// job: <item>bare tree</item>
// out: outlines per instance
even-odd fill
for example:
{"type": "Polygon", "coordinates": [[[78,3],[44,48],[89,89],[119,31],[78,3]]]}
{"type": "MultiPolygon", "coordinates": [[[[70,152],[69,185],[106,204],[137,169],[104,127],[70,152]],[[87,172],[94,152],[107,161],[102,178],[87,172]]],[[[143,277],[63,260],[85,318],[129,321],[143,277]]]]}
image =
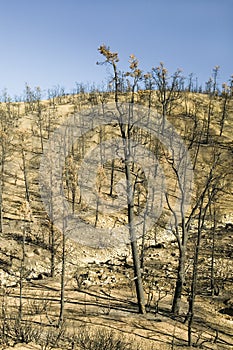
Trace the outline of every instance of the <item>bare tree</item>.
{"type": "Polygon", "coordinates": [[[157,96],[159,104],[161,107],[162,120],[163,119],[161,132],[165,131],[164,130],[165,120],[168,114],[170,114],[172,110],[175,106],[175,102],[181,99],[181,95],[183,78],[181,75],[181,70],[179,69],[170,77],[167,70],[162,62],[157,68],[152,68],[152,76],[155,83],[156,91],[157,96]]]}
{"type": "Polygon", "coordinates": [[[29,202],[25,200],[19,209],[19,214],[22,221],[22,249],[20,265],[19,274],[19,304],[18,317],[18,321],[21,322],[22,321],[23,309],[23,291],[24,283],[26,276],[25,255],[25,251],[26,235],[28,228],[30,231],[30,223],[32,220],[32,214],[29,202]]]}
{"type": "Polygon", "coordinates": [[[219,135],[221,136],[223,132],[225,122],[228,112],[228,106],[229,102],[232,97],[233,78],[233,76],[231,80],[230,79],[230,84],[229,86],[225,83],[222,84],[222,107],[221,114],[220,127],[220,131],[219,135]]]}
{"type": "Polygon", "coordinates": [[[72,209],[73,215],[75,211],[75,205],[77,194],[78,177],[77,166],[76,162],[73,155],[71,153],[66,159],[66,165],[64,170],[65,174],[66,183],[68,192],[68,201],[69,199],[69,192],[71,192],[71,197],[72,209]]]}
{"type": "MultiPolygon", "coordinates": [[[[125,121],[125,116],[120,109],[118,96],[119,92],[119,72],[117,68],[117,63],[119,60],[117,53],[112,53],[109,48],[102,44],[98,50],[105,58],[105,63],[110,64],[113,69],[113,79],[115,86],[115,101],[117,110],[119,114],[118,118],[121,136],[123,142],[124,154],[124,168],[127,186],[126,190],[127,196],[127,212],[129,232],[134,268],[134,277],[138,303],[139,313],[145,313],[145,304],[144,293],[141,274],[140,262],[135,231],[134,220],[134,190],[131,169],[132,165],[131,161],[132,147],[131,141],[133,124],[131,126],[130,118],[125,121]]],[[[131,56],[130,60],[131,64],[130,68],[131,72],[130,73],[133,79],[131,101],[134,101],[134,95],[136,84],[138,80],[138,77],[141,77],[141,72],[138,68],[138,63],[135,57],[131,56]]],[[[129,116],[133,110],[133,102],[129,108],[129,116]]]]}
{"type": "Polygon", "coordinates": [[[101,45],[98,49],[99,52],[105,57],[105,61],[103,62],[97,62],[97,64],[110,64],[113,69],[113,79],[112,79],[114,86],[114,88],[115,102],[118,103],[119,99],[118,100],[119,90],[120,90],[119,87],[120,84],[119,79],[120,73],[117,67],[117,63],[119,62],[118,53],[112,52],[111,53],[110,48],[105,45],[101,45]]]}
{"type": "Polygon", "coordinates": [[[209,143],[210,131],[211,119],[214,113],[214,103],[216,96],[218,93],[217,84],[217,80],[218,72],[220,68],[220,66],[215,66],[213,69],[213,73],[206,85],[207,86],[207,90],[206,88],[209,98],[209,100],[207,110],[207,114],[206,133],[206,139],[205,141],[207,145],[209,143]]]}
{"type": "Polygon", "coordinates": [[[64,215],[63,220],[62,239],[62,267],[61,272],[60,291],[60,305],[59,318],[58,325],[61,326],[64,320],[64,316],[65,300],[65,282],[66,262],[66,234],[67,224],[65,216],[65,212],[64,215]]]}
{"type": "Polygon", "coordinates": [[[3,231],[3,215],[4,199],[5,177],[5,167],[8,160],[9,160],[13,150],[13,144],[15,129],[17,125],[19,117],[14,111],[10,98],[7,94],[3,97],[5,102],[0,105],[0,233],[4,232],[3,231]]]}
{"type": "Polygon", "coordinates": [[[28,175],[29,169],[27,155],[27,154],[29,147],[29,137],[30,135],[27,130],[20,130],[22,131],[18,132],[19,146],[19,150],[21,157],[22,163],[20,166],[21,169],[23,173],[24,184],[25,188],[25,197],[28,203],[29,202],[30,204],[30,200],[29,181],[29,173],[28,175]]]}
{"type": "Polygon", "coordinates": [[[37,87],[36,90],[35,98],[36,100],[36,123],[38,127],[39,131],[39,135],[41,148],[41,152],[43,152],[44,148],[43,143],[43,131],[44,127],[43,118],[42,106],[41,99],[41,91],[39,87],[37,87]]]}
{"type": "Polygon", "coordinates": [[[147,92],[146,97],[148,101],[148,108],[150,109],[152,105],[152,100],[154,84],[155,84],[153,78],[152,79],[152,75],[149,71],[148,73],[144,74],[144,81],[146,92],[147,92]]]}
{"type": "Polygon", "coordinates": [[[63,86],[57,85],[50,89],[48,89],[48,98],[50,102],[50,107],[51,105],[54,109],[56,106],[56,104],[62,104],[64,101],[66,95],[65,92],[65,88],[63,86]]]}
{"type": "MultiPolygon", "coordinates": [[[[225,175],[221,173],[218,168],[221,161],[221,157],[219,153],[216,153],[216,150],[213,150],[213,159],[208,173],[201,193],[196,195],[198,199],[196,208],[197,212],[197,233],[195,245],[194,250],[193,263],[193,267],[191,285],[190,293],[189,298],[189,307],[187,315],[188,325],[188,345],[191,346],[192,344],[192,329],[194,314],[194,307],[196,295],[199,263],[199,255],[201,244],[202,231],[205,223],[207,214],[211,207],[211,204],[215,202],[217,194],[222,190],[222,185],[225,175]]],[[[213,275],[211,281],[211,286],[213,283],[213,275]]],[[[212,249],[215,249],[213,244],[212,249]]]]}
{"type": "Polygon", "coordinates": [[[130,71],[126,72],[125,75],[127,77],[131,77],[132,83],[128,78],[128,85],[130,89],[131,94],[131,98],[130,103],[133,104],[135,99],[135,92],[137,85],[142,78],[142,72],[138,67],[139,63],[136,57],[132,54],[130,56],[129,62],[130,64],[129,69],[130,67],[130,71]]]}
{"type": "Polygon", "coordinates": [[[47,219],[49,234],[48,240],[49,240],[50,262],[50,276],[54,278],[55,272],[55,265],[56,261],[55,261],[57,250],[59,245],[59,241],[58,234],[54,220],[56,209],[56,199],[54,194],[53,185],[56,180],[54,175],[55,171],[54,172],[55,167],[54,160],[52,152],[49,155],[49,160],[50,170],[48,174],[47,182],[43,183],[44,194],[45,192],[47,197],[43,198],[46,202],[48,207],[48,211],[49,217],[47,219]]]}

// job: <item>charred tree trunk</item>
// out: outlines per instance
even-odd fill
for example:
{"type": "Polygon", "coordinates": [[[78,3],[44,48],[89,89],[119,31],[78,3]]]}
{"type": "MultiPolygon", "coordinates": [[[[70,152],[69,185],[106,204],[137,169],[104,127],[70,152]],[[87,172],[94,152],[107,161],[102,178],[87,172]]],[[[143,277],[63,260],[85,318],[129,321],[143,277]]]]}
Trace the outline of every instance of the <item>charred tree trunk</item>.
{"type": "Polygon", "coordinates": [[[185,251],[184,247],[180,247],[179,250],[180,251],[179,262],[178,267],[176,284],[175,289],[173,300],[172,309],[172,313],[176,315],[178,315],[180,310],[182,293],[184,284],[185,282],[185,270],[184,272],[185,266],[185,251]]]}
{"type": "Polygon", "coordinates": [[[125,169],[125,170],[127,185],[128,208],[128,221],[131,246],[133,260],[134,272],[134,277],[137,297],[139,310],[139,313],[143,314],[146,312],[145,307],[145,301],[142,280],[140,262],[138,251],[136,236],[135,232],[134,219],[134,195],[132,187],[131,171],[130,166],[126,160],[125,169]]]}

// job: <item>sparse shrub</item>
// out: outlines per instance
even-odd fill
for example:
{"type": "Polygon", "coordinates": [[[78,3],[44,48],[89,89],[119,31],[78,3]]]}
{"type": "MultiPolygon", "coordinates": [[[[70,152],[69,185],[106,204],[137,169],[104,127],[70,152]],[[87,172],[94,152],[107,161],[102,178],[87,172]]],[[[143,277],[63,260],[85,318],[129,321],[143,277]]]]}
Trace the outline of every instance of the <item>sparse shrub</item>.
{"type": "Polygon", "coordinates": [[[9,338],[6,332],[6,321],[5,319],[1,319],[0,322],[0,345],[7,345],[8,347],[9,343],[9,338]]]}
{"type": "Polygon", "coordinates": [[[1,319],[0,322],[0,345],[4,346],[8,346],[10,345],[12,346],[18,343],[25,343],[27,344],[31,342],[39,342],[40,339],[43,332],[43,328],[33,323],[32,321],[28,320],[23,321],[19,321],[19,319],[1,319]]]}
{"type": "Polygon", "coordinates": [[[158,313],[159,311],[159,305],[162,300],[167,296],[171,289],[171,286],[169,282],[158,280],[156,277],[152,276],[147,276],[146,283],[146,290],[145,288],[147,295],[147,302],[146,307],[147,305],[147,311],[149,312],[153,311],[154,313],[158,313]]]}
{"type": "Polygon", "coordinates": [[[82,288],[86,288],[88,287],[90,282],[89,279],[89,273],[88,271],[80,273],[79,271],[76,271],[74,275],[74,279],[76,280],[78,290],[81,290],[82,288]]]}
{"type": "Polygon", "coordinates": [[[81,328],[79,333],[73,337],[72,343],[73,345],[72,349],[89,350],[103,350],[101,349],[108,350],[141,350],[140,344],[136,343],[137,344],[132,344],[132,340],[127,340],[122,334],[118,335],[112,331],[100,329],[95,330],[91,331],[91,330],[85,328],[81,328]]]}
{"type": "Polygon", "coordinates": [[[12,320],[7,320],[6,325],[6,330],[9,337],[10,338],[16,343],[25,343],[27,344],[34,341],[38,341],[38,339],[40,339],[42,333],[42,329],[43,328],[39,327],[30,320],[25,320],[21,321],[17,318],[12,320]]]}
{"type": "Polygon", "coordinates": [[[66,336],[65,338],[66,332],[66,328],[65,323],[63,323],[58,327],[48,327],[43,329],[43,333],[38,342],[37,340],[37,343],[41,346],[41,350],[50,350],[59,346],[62,346],[63,349],[67,348],[67,346],[65,346],[66,340],[66,336]]]}
{"type": "Polygon", "coordinates": [[[31,315],[38,315],[44,313],[49,310],[51,305],[51,301],[49,300],[48,295],[43,294],[37,297],[36,295],[35,298],[29,299],[27,304],[28,312],[31,315]]]}

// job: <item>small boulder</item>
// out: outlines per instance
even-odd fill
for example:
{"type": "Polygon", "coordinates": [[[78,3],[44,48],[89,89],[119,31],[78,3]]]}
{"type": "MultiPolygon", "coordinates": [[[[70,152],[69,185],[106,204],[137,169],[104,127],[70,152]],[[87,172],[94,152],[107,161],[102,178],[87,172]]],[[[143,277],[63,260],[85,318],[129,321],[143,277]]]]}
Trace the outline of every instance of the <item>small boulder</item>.
{"type": "Polygon", "coordinates": [[[225,228],[225,230],[229,231],[233,231],[233,223],[226,223],[225,228]]]}
{"type": "Polygon", "coordinates": [[[35,248],[33,251],[33,253],[37,255],[41,255],[41,252],[39,248],[35,248]]]}

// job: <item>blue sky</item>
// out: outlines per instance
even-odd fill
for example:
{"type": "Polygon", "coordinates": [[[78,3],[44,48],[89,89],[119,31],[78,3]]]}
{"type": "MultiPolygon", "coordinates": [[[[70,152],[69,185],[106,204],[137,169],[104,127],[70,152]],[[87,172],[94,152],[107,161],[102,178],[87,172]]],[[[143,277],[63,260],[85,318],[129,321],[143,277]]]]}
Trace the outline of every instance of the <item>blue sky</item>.
{"type": "Polygon", "coordinates": [[[1,44],[0,67],[0,92],[6,87],[11,97],[22,95],[26,81],[31,87],[40,86],[44,91],[59,84],[69,91],[75,87],[75,82],[92,83],[101,84],[107,77],[106,67],[96,65],[96,61],[102,60],[96,48],[103,43],[109,45],[112,50],[118,52],[120,57],[119,68],[126,72],[129,54],[134,53],[140,62],[140,67],[146,72],[162,60],[171,73],[177,68],[182,68],[185,76],[193,72],[202,84],[208,79],[215,65],[220,65],[219,83],[227,81],[233,73],[233,0],[97,0],[0,0],[0,28],[1,44]]]}

